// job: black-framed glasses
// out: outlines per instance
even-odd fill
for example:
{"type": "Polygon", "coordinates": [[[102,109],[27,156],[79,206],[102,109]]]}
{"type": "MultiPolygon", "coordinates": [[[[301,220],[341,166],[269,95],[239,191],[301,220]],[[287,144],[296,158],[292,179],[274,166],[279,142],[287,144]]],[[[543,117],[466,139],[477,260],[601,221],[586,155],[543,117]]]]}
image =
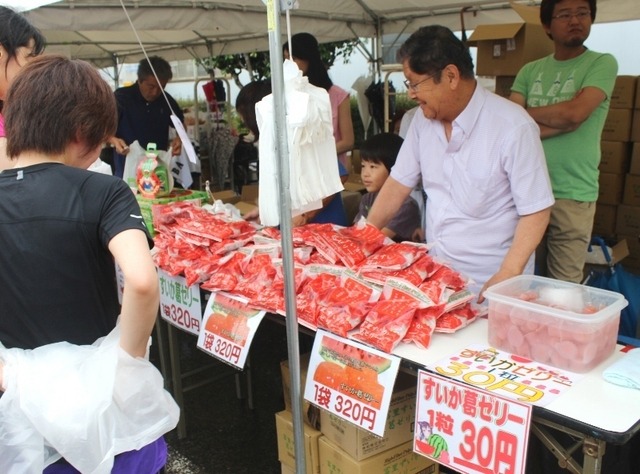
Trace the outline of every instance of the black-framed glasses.
{"type": "Polygon", "coordinates": [[[424,79],[412,84],[408,80],[404,80],[403,82],[408,91],[409,90],[410,90],[417,94],[418,90],[418,86],[432,78],[436,75],[442,71],[439,70],[424,79]]]}
{"type": "Polygon", "coordinates": [[[567,23],[574,17],[579,21],[583,21],[592,16],[590,10],[581,10],[576,12],[570,13],[571,12],[566,12],[550,17],[560,22],[567,23]]]}

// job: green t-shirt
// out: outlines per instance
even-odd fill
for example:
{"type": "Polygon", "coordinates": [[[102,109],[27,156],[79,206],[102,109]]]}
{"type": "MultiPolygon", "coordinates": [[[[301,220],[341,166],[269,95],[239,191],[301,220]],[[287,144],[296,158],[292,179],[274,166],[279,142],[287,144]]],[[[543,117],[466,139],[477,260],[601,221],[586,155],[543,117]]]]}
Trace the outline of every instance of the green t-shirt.
{"type": "Polygon", "coordinates": [[[598,168],[601,156],[600,144],[601,134],[610,104],[610,98],[615,82],[618,68],[616,59],[612,55],[599,53],[588,50],[579,56],[570,60],[562,61],[555,60],[552,55],[527,64],[520,70],[512,87],[512,91],[522,94],[525,98],[527,107],[539,107],[572,99],[578,91],[586,87],[597,87],[606,94],[606,98],[584,123],[575,131],[544,139],[543,144],[555,198],[591,202],[596,201],[598,196],[598,168]]]}

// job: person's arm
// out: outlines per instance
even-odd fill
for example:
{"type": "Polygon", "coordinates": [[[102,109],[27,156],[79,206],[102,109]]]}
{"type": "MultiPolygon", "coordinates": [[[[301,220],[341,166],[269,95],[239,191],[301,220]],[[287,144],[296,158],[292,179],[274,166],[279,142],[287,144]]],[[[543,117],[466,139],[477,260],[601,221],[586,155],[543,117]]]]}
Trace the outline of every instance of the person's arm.
{"type": "Polygon", "coordinates": [[[395,215],[411,192],[412,188],[403,185],[391,177],[388,177],[375,200],[373,205],[367,216],[367,222],[373,225],[379,229],[384,229],[389,222],[395,215]]]}
{"type": "Polygon", "coordinates": [[[349,96],[341,102],[338,108],[338,126],[340,130],[341,138],[336,144],[337,154],[340,154],[352,150],[355,142],[355,137],[353,127],[349,96]]]}
{"type": "Polygon", "coordinates": [[[295,227],[305,225],[310,222],[325,208],[326,208],[333,199],[336,198],[336,194],[326,197],[322,201],[322,208],[317,209],[300,214],[292,218],[292,226],[295,227]]]}
{"type": "Polygon", "coordinates": [[[109,248],[124,276],[124,287],[120,319],[121,337],[120,345],[128,353],[134,357],[144,357],[149,339],[157,316],[159,305],[159,283],[157,273],[151,255],[146,235],[143,231],[136,229],[122,231],[109,241],[109,248]]]}
{"type": "Polygon", "coordinates": [[[172,141],[170,145],[170,149],[173,156],[180,155],[180,154],[182,150],[182,144],[181,140],[179,136],[176,136],[172,141]]]}
{"type": "Polygon", "coordinates": [[[121,155],[126,155],[129,151],[129,147],[124,140],[115,136],[111,136],[107,141],[107,142],[111,147],[115,148],[116,152],[121,155]]]}
{"type": "Polygon", "coordinates": [[[502,263],[498,270],[484,285],[479,293],[478,304],[484,301],[483,291],[490,286],[522,273],[530,257],[542,239],[548,224],[551,211],[551,207],[529,215],[521,216],[515,230],[513,242],[502,263]]]}
{"type": "Polygon", "coordinates": [[[589,117],[606,98],[605,92],[596,87],[586,87],[578,92],[573,99],[549,105],[538,107],[526,107],[525,100],[521,93],[513,92],[510,97],[511,100],[526,108],[531,117],[537,122],[541,130],[541,137],[546,138],[560,134],[574,131],[589,117]]]}

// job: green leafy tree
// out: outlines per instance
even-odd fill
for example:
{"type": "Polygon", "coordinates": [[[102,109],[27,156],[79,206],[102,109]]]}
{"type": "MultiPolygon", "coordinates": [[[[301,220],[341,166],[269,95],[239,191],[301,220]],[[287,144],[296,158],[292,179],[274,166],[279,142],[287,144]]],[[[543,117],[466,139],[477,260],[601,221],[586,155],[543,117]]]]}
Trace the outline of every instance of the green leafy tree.
{"type": "MultiPolygon", "coordinates": [[[[237,86],[241,88],[243,86],[239,76],[244,71],[248,71],[251,81],[265,79],[270,77],[270,58],[269,54],[266,50],[265,52],[256,52],[228,55],[222,55],[203,59],[201,63],[204,68],[209,71],[216,69],[220,70],[223,74],[227,74],[231,76],[237,86]]],[[[354,40],[320,44],[320,50],[321,57],[327,68],[330,68],[338,58],[343,57],[346,64],[356,47],[358,42],[354,40]]]]}

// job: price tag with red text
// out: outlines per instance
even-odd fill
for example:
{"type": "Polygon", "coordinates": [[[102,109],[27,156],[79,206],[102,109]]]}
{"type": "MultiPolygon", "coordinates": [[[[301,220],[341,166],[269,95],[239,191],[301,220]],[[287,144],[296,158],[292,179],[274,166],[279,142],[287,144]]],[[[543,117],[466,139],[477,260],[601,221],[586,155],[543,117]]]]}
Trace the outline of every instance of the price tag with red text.
{"type": "Polygon", "coordinates": [[[243,369],[254,336],[266,312],[249,307],[245,302],[222,293],[212,293],[205,309],[203,327],[198,339],[197,346],[211,355],[225,362],[238,368],[243,369]]]}
{"type": "Polygon", "coordinates": [[[202,320],[202,314],[200,293],[200,289],[198,285],[187,286],[185,278],[180,276],[172,276],[160,269],[159,268],[158,273],[160,284],[160,311],[161,317],[171,324],[187,332],[197,335],[199,334],[202,320]]]}
{"type": "Polygon", "coordinates": [[[358,426],[379,436],[383,436],[392,393],[400,361],[399,357],[388,354],[354,341],[337,336],[322,330],[317,330],[310,359],[304,398],[310,402],[358,426]]]}
{"type": "Polygon", "coordinates": [[[414,451],[460,472],[489,474],[498,473],[524,474],[525,469],[532,405],[520,402],[492,393],[437,375],[419,370],[414,437],[414,451]]]}

